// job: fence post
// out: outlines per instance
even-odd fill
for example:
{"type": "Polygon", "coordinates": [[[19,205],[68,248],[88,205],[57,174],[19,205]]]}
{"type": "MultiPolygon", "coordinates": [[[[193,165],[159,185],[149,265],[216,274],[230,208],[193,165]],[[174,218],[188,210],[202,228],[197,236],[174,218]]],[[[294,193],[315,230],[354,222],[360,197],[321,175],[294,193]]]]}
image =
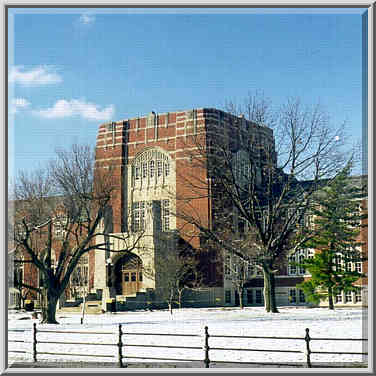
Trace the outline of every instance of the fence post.
{"type": "Polygon", "coordinates": [[[33,340],[33,349],[32,347],[33,362],[37,362],[37,332],[36,323],[33,323],[33,328],[32,332],[33,340]]]}
{"type": "Polygon", "coordinates": [[[205,357],[204,361],[205,365],[205,368],[209,368],[210,361],[209,358],[209,339],[208,328],[206,325],[204,329],[205,331],[205,345],[204,343],[205,357]]]}
{"type": "Polygon", "coordinates": [[[309,328],[305,328],[306,332],[305,338],[306,346],[307,367],[310,368],[312,367],[310,357],[311,350],[310,349],[310,342],[311,338],[309,334],[309,328]]]}
{"type": "Polygon", "coordinates": [[[122,346],[123,348],[122,337],[122,324],[119,324],[118,327],[118,359],[119,367],[122,368],[124,367],[123,363],[122,346]]]}

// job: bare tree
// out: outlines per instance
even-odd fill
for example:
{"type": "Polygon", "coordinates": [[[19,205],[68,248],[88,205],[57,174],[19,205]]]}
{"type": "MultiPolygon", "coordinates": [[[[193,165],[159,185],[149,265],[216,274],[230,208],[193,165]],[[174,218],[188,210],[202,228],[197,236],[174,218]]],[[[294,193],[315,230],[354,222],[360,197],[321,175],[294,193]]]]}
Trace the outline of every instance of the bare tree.
{"type": "Polygon", "coordinates": [[[251,236],[246,236],[250,234],[244,234],[234,233],[232,242],[226,239],[227,244],[236,249],[236,253],[227,251],[223,246],[221,249],[221,259],[218,264],[223,266],[224,279],[231,282],[237,293],[239,298],[239,305],[240,309],[244,309],[244,292],[247,284],[253,279],[259,276],[262,271],[261,267],[256,263],[253,257],[254,253],[253,246],[254,242],[251,236]]]}
{"type": "Polygon", "coordinates": [[[182,309],[183,295],[184,290],[199,287],[201,280],[201,275],[198,267],[199,261],[195,256],[190,246],[181,239],[180,240],[175,232],[170,233],[163,233],[159,234],[159,245],[155,252],[154,265],[148,269],[144,269],[145,274],[154,279],[156,283],[156,289],[157,299],[160,299],[166,303],[171,314],[173,313],[173,307],[175,302],[182,309]]]}
{"type": "MultiPolygon", "coordinates": [[[[113,234],[104,234],[102,223],[112,198],[116,193],[116,186],[111,166],[107,168],[95,168],[95,158],[94,151],[88,146],[73,145],[71,149],[58,151],[57,156],[46,168],[30,173],[20,173],[14,187],[14,219],[12,223],[12,238],[16,251],[22,252],[25,263],[32,264],[33,268],[39,272],[40,285],[37,286],[23,282],[22,286],[42,295],[42,323],[56,323],[56,313],[57,303],[59,299],[69,285],[71,277],[83,256],[94,250],[108,250],[108,244],[102,240],[104,235],[108,238],[115,237],[113,234]]],[[[116,251],[130,251],[136,247],[138,241],[142,236],[141,232],[136,238],[128,233],[124,233],[122,237],[124,244],[124,249],[116,251]]]]}
{"type": "Polygon", "coordinates": [[[89,261],[88,254],[84,254],[78,262],[76,267],[71,276],[69,287],[70,293],[75,299],[82,298],[81,320],[81,324],[83,324],[86,310],[86,304],[87,298],[89,291],[89,261]]]}
{"type": "MultiPolygon", "coordinates": [[[[304,225],[304,217],[313,203],[315,191],[326,184],[345,165],[346,155],[342,149],[344,142],[344,130],[343,125],[333,128],[325,111],[319,106],[311,108],[303,107],[299,100],[288,100],[284,106],[277,110],[272,109],[270,103],[262,97],[249,96],[245,112],[250,118],[234,116],[229,119],[230,125],[226,127],[220,121],[211,123],[206,126],[206,134],[191,134],[187,143],[192,150],[190,157],[189,167],[180,178],[184,179],[192,192],[191,198],[181,197],[182,202],[176,215],[195,226],[202,236],[217,244],[219,249],[246,261],[252,262],[262,270],[264,279],[265,311],[278,312],[275,296],[275,275],[286,253],[294,247],[298,249],[307,239],[294,240],[297,226],[304,225]],[[196,202],[204,197],[210,197],[212,205],[209,219],[198,212],[196,202]],[[233,236],[237,233],[247,233],[248,248],[240,249],[233,244],[233,236]],[[266,126],[270,118],[273,122],[273,138],[266,126]]],[[[231,110],[240,110],[232,104],[231,110]]]]}
{"type": "Polygon", "coordinates": [[[13,276],[8,276],[9,280],[12,281],[12,285],[16,290],[18,292],[17,297],[17,309],[25,308],[25,301],[30,293],[31,293],[30,289],[26,288],[22,288],[23,276],[23,268],[24,260],[22,255],[19,251],[10,262],[14,265],[11,266],[13,276]]]}
{"type": "Polygon", "coordinates": [[[244,99],[242,103],[238,103],[234,100],[226,100],[224,107],[226,111],[234,115],[239,117],[244,115],[248,119],[257,124],[265,125],[273,129],[276,125],[278,121],[278,112],[274,111],[271,100],[265,96],[264,92],[257,90],[255,93],[248,92],[248,94],[244,99]]]}
{"type": "Polygon", "coordinates": [[[253,264],[249,262],[236,256],[231,257],[226,255],[224,262],[224,278],[231,281],[239,297],[239,305],[240,309],[244,309],[244,289],[246,284],[250,279],[250,275],[248,266],[253,264]]]}

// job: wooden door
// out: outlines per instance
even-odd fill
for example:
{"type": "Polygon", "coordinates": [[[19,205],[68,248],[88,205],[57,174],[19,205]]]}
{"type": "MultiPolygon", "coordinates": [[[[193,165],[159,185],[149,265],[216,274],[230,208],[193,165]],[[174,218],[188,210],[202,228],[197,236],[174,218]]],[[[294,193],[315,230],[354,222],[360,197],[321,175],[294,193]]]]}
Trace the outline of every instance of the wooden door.
{"type": "Polygon", "coordinates": [[[122,295],[129,295],[134,294],[141,289],[143,276],[142,275],[142,271],[140,267],[135,269],[131,269],[127,268],[127,265],[124,265],[122,269],[122,295]]]}

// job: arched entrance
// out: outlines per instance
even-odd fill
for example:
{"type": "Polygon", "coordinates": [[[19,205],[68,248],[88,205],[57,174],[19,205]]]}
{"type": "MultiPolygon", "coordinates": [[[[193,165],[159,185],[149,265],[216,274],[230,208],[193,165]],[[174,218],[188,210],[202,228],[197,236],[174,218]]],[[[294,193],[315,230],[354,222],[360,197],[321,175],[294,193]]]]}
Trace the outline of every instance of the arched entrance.
{"type": "Polygon", "coordinates": [[[115,266],[115,275],[116,279],[115,283],[117,292],[117,294],[122,295],[131,295],[141,290],[142,286],[143,279],[142,270],[142,263],[141,259],[137,256],[133,254],[128,254],[121,257],[115,266]]]}

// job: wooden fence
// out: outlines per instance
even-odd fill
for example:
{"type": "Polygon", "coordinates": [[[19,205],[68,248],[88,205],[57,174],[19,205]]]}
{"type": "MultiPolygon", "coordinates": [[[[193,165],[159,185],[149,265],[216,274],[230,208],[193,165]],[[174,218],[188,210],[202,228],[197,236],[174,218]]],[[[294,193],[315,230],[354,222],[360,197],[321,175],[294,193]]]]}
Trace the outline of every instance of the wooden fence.
{"type": "MultiPolygon", "coordinates": [[[[206,368],[210,368],[210,363],[219,363],[252,365],[299,367],[312,367],[311,354],[318,354],[359,355],[368,355],[368,352],[351,352],[329,351],[312,351],[311,346],[311,341],[366,341],[369,339],[359,338],[336,338],[310,337],[309,328],[305,328],[305,337],[260,336],[248,336],[222,335],[210,334],[206,325],[202,334],[144,333],[127,332],[123,331],[123,325],[119,324],[116,334],[114,331],[85,331],[73,330],[75,331],[39,329],[34,322],[32,329],[32,358],[33,362],[37,362],[38,355],[76,356],[84,357],[109,358],[114,358],[120,368],[127,367],[126,359],[136,359],[166,361],[184,362],[200,362],[206,368]],[[223,360],[210,360],[210,351],[218,351],[232,351],[292,353],[303,354],[304,357],[302,362],[292,363],[270,362],[247,362],[223,360]],[[242,348],[236,347],[215,347],[209,346],[209,338],[236,339],[262,339],[302,341],[303,350],[281,349],[242,348]],[[202,350],[203,354],[203,359],[195,359],[162,357],[140,356],[127,355],[123,348],[130,348],[132,347],[159,348],[194,350],[202,350]],[[59,344],[99,346],[117,346],[117,355],[101,354],[76,353],[56,352],[49,352],[37,350],[37,344],[59,344]],[[154,336],[167,337],[165,336],[185,338],[191,337],[198,337],[203,339],[203,345],[199,346],[163,345],[136,343],[128,343],[123,339],[128,336],[154,336]],[[41,340],[36,338],[38,333],[54,333],[95,335],[116,335],[117,339],[117,343],[111,342],[104,343],[100,342],[73,342],[50,340],[41,340]]],[[[19,342],[30,343],[30,341],[12,339],[8,339],[8,343],[15,343],[19,342]]],[[[30,353],[30,351],[22,350],[8,350],[9,353],[30,353]]],[[[19,332],[24,330],[19,330],[9,329],[10,332],[19,332]]]]}

